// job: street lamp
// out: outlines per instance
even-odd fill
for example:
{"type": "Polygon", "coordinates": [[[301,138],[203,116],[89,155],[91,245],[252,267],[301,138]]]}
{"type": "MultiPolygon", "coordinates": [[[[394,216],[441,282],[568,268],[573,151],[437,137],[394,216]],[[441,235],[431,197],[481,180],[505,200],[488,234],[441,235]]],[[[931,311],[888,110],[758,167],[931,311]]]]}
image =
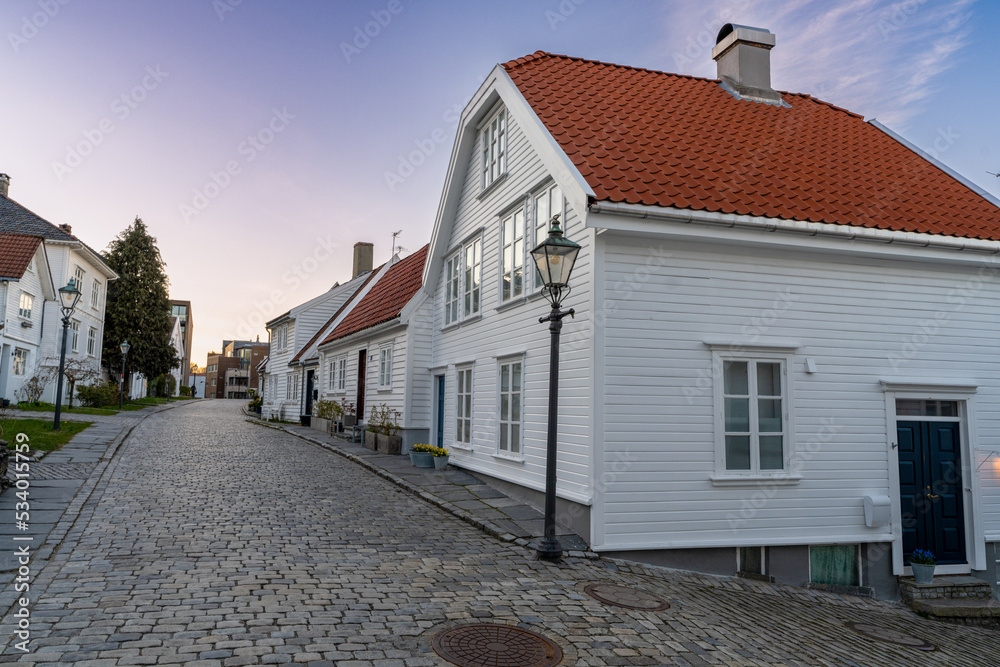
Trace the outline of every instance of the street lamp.
{"type": "Polygon", "coordinates": [[[120,391],[119,410],[123,410],[123,396],[125,380],[125,375],[126,359],[130,346],[127,340],[126,340],[121,343],[120,348],[122,355],[122,368],[120,384],[120,391]]]}
{"type": "Polygon", "coordinates": [[[60,430],[62,392],[64,377],[67,337],[71,317],[82,294],[75,284],[75,280],[71,278],[66,286],[58,289],[60,295],[63,328],[59,370],[57,378],[57,389],[53,430],[60,430]]]}
{"type": "Polygon", "coordinates": [[[570,294],[569,278],[581,246],[564,237],[556,214],[552,219],[548,237],[530,252],[544,284],[543,292],[552,307],[549,316],[539,319],[540,323],[548,322],[551,335],[550,356],[548,422],[544,519],[544,535],[536,548],[539,558],[554,560],[562,556],[562,548],[555,532],[558,387],[559,357],[559,341],[563,317],[575,315],[574,309],[561,311],[562,300],[570,294]]]}

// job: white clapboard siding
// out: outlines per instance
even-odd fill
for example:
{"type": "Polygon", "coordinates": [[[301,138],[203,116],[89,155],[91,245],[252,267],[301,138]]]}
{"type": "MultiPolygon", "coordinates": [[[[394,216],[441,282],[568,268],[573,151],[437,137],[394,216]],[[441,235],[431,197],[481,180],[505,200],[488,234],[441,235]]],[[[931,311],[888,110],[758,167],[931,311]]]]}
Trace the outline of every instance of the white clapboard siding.
{"type": "MultiPolygon", "coordinates": [[[[463,167],[464,185],[447,248],[449,256],[464,240],[481,231],[483,246],[481,315],[443,330],[445,291],[442,275],[432,276],[434,344],[430,368],[446,369],[444,432],[445,446],[452,448],[454,463],[537,489],[544,488],[544,475],[548,396],[549,328],[537,319],[548,314],[549,303],[538,295],[500,307],[500,217],[546,183],[548,175],[514,119],[509,118],[507,174],[503,182],[481,198],[478,145],[471,153],[471,159],[463,167]],[[523,433],[523,462],[497,457],[498,358],[524,354],[523,433]],[[473,446],[471,450],[455,448],[456,422],[456,366],[473,365],[473,446]]],[[[576,500],[589,500],[592,449],[591,364],[591,313],[592,231],[585,229],[577,212],[568,210],[564,228],[568,237],[584,245],[572,277],[573,292],[563,307],[576,309],[576,319],[565,318],[562,334],[559,424],[559,493],[576,500]]],[[[529,278],[533,277],[533,264],[527,255],[525,266],[529,278]]],[[[530,231],[525,237],[528,250],[535,245],[530,231]]]]}
{"type": "Polygon", "coordinates": [[[366,336],[363,332],[350,337],[346,342],[333,342],[322,347],[324,358],[328,360],[344,354],[347,354],[346,381],[346,392],[333,395],[336,397],[344,396],[350,402],[356,402],[358,383],[358,359],[360,350],[366,350],[365,397],[364,415],[359,414],[359,418],[368,423],[373,406],[385,404],[388,408],[399,412],[398,423],[404,428],[412,427],[405,412],[406,386],[407,328],[397,326],[390,329],[374,328],[372,333],[366,336]],[[391,387],[387,389],[378,388],[379,372],[379,349],[386,345],[391,345],[393,361],[391,387]]]}
{"type": "MultiPolygon", "coordinates": [[[[645,263],[652,240],[606,233],[599,237],[604,246],[604,311],[608,313],[597,358],[603,372],[603,469],[598,473],[597,490],[603,514],[595,545],[622,548],[865,541],[882,531],[864,526],[863,496],[890,493],[885,396],[878,380],[888,377],[975,379],[980,385],[975,398],[979,444],[1000,443],[1000,281],[995,278],[974,289],[962,286],[975,277],[979,267],[871,259],[689,242],[671,243],[664,265],[651,268],[645,263]],[[702,341],[712,336],[747,340],[754,334],[764,346],[770,339],[800,343],[789,366],[795,441],[803,478],[800,484],[768,488],[713,486],[709,477],[716,472],[711,351],[702,341]],[[930,336],[920,327],[937,314],[939,320],[930,336]],[[805,357],[815,359],[816,373],[805,373],[805,357]],[[810,441],[819,446],[815,454],[804,451],[810,441]]],[[[987,532],[1000,536],[1000,462],[981,467],[982,511],[987,532]]]]}

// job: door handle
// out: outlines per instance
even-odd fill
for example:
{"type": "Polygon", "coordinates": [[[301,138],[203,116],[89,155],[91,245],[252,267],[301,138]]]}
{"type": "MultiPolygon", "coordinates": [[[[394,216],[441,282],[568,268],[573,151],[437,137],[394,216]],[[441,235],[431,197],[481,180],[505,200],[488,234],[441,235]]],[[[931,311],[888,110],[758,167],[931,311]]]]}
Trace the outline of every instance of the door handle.
{"type": "Polygon", "coordinates": [[[927,493],[926,496],[926,498],[932,499],[940,497],[938,496],[940,495],[927,493]]]}

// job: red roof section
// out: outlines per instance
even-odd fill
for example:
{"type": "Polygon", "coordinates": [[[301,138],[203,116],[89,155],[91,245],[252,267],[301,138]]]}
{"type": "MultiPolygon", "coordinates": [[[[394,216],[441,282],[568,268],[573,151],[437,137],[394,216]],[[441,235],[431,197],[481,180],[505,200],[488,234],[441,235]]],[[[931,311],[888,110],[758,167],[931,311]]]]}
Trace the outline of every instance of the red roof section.
{"type": "Polygon", "coordinates": [[[24,274],[42,239],[41,237],[16,234],[0,233],[0,278],[13,278],[20,279],[24,274]]]}
{"type": "Polygon", "coordinates": [[[1000,208],[859,116],[805,94],[781,93],[790,108],[735,99],[716,80],[665,73],[540,52],[503,64],[514,83],[594,191],[597,200],[857,226],[1000,241],[1000,208]]]}
{"type": "Polygon", "coordinates": [[[290,361],[289,364],[293,363],[299,360],[306,350],[310,348],[325,331],[330,324],[337,319],[344,309],[348,307],[355,295],[365,287],[381,269],[384,264],[369,273],[367,277],[355,291],[350,295],[336,312],[330,317],[328,321],[321,326],[314,335],[295,355],[290,361]]]}
{"type": "Polygon", "coordinates": [[[423,268],[429,248],[429,244],[395,264],[377,281],[373,287],[321,344],[345,337],[363,330],[389,321],[399,316],[400,312],[421,287],[423,268]]]}

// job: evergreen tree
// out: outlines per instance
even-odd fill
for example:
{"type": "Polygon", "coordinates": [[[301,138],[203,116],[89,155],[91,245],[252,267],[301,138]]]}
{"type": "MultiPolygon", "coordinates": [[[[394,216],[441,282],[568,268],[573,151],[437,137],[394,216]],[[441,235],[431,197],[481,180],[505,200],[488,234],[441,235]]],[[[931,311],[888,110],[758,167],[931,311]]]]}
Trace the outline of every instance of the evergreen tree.
{"type": "Polygon", "coordinates": [[[171,308],[168,291],[169,281],[165,272],[165,265],[156,244],[156,239],[149,234],[141,218],[136,217],[135,221],[112,241],[104,255],[106,263],[119,275],[118,280],[108,282],[103,349],[103,358],[113,379],[121,372],[122,355],[119,344],[126,339],[130,345],[126,361],[126,374],[136,371],[151,379],[168,372],[181,363],[170,341],[171,328],[171,308]]]}

